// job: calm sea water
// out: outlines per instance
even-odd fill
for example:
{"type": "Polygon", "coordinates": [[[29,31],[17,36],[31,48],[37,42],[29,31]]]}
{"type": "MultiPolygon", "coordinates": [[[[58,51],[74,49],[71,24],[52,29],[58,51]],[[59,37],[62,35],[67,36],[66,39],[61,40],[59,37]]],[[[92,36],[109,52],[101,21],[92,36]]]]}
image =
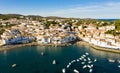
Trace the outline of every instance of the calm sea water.
{"type": "Polygon", "coordinates": [[[103,20],[112,22],[113,21],[118,20],[120,19],[97,19],[99,20],[103,20]]]}
{"type": "Polygon", "coordinates": [[[117,61],[120,60],[120,54],[111,53],[107,52],[99,51],[89,47],[82,46],[78,46],[74,45],[75,46],[58,47],[36,46],[28,46],[15,49],[8,51],[0,52],[0,73],[62,73],[62,69],[64,68],[66,69],[66,73],[74,73],[73,70],[76,69],[80,71],[80,73],[89,73],[89,72],[88,68],[84,69],[82,68],[83,66],[84,65],[80,63],[82,62],[77,62],[72,64],[69,68],[66,68],[66,64],[67,66],[69,62],[75,59],[75,60],[77,59],[87,52],[90,54],[87,57],[91,58],[92,60],[97,59],[97,61],[93,63],[93,72],[91,73],[120,73],[120,68],[117,66],[120,65],[117,61]],[[55,59],[57,63],[58,64],[54,65],[52,63],[54,59],[55,59]],[[18,65],[14,68],[11,67],[14,63],[18,65]],[[109,62],[108,59],[111,59],[116,61],[114,62],[109,62]],[[45,55],[43,56],[42,57],[41,52],[45,52],[45,55]]]}

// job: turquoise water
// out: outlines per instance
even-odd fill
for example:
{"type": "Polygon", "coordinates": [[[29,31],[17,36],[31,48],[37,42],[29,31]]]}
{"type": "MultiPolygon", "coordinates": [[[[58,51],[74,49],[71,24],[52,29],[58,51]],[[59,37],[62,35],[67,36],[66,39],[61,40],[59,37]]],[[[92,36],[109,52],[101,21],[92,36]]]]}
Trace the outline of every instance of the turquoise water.
{"type": "Polygon", "coordinates": [[[84,69],[82,67],[83,65],[79,62],[74,63],[68,68],[66,68],[66,65],[71,61],[75,59],[75,60],[77,59],[87,52],[89,53],[88,57],[92,59],[92,60],[97,59],[97,61],[93,63],[93,72],[91,73],[120,73],[120,68],[118,68],[118,65],[120,65],[117,61],[118,60],[120,60],[120,54],[118,54],[106,52],[96,50],[89,47],[82,46],[78,46],[74,45],[75,46],[58,47],[36,46],[28,46],[15,49],[8,51],[0,52],[0,73],[62,73],[62,69],[64,68],[66,69],[66,73],[74,73],[73,70],[73,69],[77,69],[81,73],[89,73],[89,72],[88,68],[84,69]],[[55,59],[57,63],[56,65],[51,64],[53,63],[51,62],[55,59]],[[14,68],[11,67],[12,64],[16,64],[18,65],[14,68]],[[116,61],[114,62],[109,62],[108,59],[112,59],[116,61]],[[44,52],[45,54],[43,57],[41,54],[41,52],[44,52]]]}

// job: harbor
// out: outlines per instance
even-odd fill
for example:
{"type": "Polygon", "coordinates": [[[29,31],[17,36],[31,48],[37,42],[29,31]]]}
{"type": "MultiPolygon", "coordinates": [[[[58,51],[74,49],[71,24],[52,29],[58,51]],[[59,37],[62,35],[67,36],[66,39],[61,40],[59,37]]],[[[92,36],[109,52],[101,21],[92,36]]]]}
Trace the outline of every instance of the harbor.
{"type": "Polygon", "coordinates": [[[113,68],[115,73],[119,73],[120,71],[120,54],[114,53],[109,52],[101,51],[94,49],[89,46],[79,45],[81,46],[76,45],[72,45],[70,46],[61,46],[55,47],[49,46],[51,47],[45,46],[25,46],[17,48],[13,50],[11,50],[4,52],[1,51],[0,54],[0,61],[2,61],[0,64],[0,72],[3,73],[39,73],[105,73],[112,73],[113,68]]]}
{"type": "Polygon", "coordinates": [[[120,73],[120,13],[120,0],[64,0],[10,0],[0,0],[0,36],[0,73],[120,73]]]}

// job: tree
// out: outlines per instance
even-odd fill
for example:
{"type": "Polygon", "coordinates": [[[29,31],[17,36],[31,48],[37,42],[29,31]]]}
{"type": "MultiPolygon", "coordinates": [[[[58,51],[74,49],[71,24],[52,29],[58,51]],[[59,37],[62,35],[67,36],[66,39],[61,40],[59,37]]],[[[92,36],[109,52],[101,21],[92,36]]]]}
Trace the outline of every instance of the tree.
{"type": "Polygon", "coordinates": [[[115,28],[116,30],[120,30],[120,20],[116,20],[115,23],[115,28]]]}
{"type": "Polygon", "coordinates": [[[0,35],[4,33],[2,32],[6,31],[4,29],[0,29],[0,35]]]}

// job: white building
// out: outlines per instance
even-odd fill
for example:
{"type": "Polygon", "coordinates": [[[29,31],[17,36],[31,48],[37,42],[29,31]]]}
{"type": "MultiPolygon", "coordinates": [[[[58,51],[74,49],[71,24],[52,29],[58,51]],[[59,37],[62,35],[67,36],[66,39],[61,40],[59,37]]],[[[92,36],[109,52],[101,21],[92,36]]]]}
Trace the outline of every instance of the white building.
{"type": "Polygon", "coordinates": [[[37,36],[37,40],[38,44],[48,44],[52,41],[51,40],[49,37],[41,36],[37,36]]]}

